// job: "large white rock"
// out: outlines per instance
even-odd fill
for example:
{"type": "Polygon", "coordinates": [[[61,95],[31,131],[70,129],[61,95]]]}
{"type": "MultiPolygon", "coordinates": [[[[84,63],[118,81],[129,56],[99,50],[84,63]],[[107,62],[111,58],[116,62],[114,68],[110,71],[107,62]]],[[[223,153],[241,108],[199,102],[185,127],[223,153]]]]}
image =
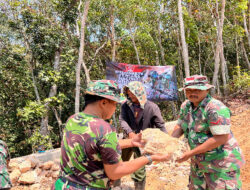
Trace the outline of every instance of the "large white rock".
{"type": "Polygon", "coordinates": [[[35,171],[28,171],[30,172],[23,173],[19,179],[18,182],[21,184],[30,184],[28,185],[33,184],[35,183],[37,179],[37,175],[35,171]]]}
{"type": "Polygon", "coordinates": [[[182,140],[184,139],[179,139],[172,137],[169,135],[163,132],[159,129],[155,128],[148,128],[142,132],[142,139],[146,141],[147,142],[143,150],[143,153],[156,154],[154,153],[166,154],[170,154],[173,156],[181,155],[183,151],[187,150],[187,144],[182,140]]]}

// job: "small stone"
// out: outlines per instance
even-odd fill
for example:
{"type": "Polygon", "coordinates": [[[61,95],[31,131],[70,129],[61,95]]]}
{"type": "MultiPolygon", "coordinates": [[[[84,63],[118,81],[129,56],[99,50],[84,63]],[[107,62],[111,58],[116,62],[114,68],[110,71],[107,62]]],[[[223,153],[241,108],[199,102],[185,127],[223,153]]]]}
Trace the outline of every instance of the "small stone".
{"type": "Polygon", "coordinates": [[[49,162],[45,162],[43,165],[43,169],[45,170],[49,170],[54,164],[54,162],[52,161],[47,161],[49,162]]]}
{"type": "Polygon", "coordinates": [[[36,172],[38,176],[42,173],[42,169],[38,168],[37,167],[34,171],[36,172]]]}
{"type": "Polygon", "coordinates": [[[54,171],[52,174],[52,178],[56,179],[57,178],[58,178],[60,172],[58,171],[54,171]]]}
{"type": "Polygon", "coordinates": [[[53,167],[52,165],[51,170],[56,171],[60,170],[60,166],[57,164],[53,164],[53,167]]]}

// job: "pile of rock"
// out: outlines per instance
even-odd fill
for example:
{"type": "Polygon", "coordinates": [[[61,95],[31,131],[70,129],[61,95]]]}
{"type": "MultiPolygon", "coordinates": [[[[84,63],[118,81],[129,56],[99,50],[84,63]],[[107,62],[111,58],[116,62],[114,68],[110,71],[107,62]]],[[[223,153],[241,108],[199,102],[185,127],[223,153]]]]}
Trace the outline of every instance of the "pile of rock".
{"type": "Polygon", "coordinates": [[[58,177],[60,169],[59,162],[60,164],[59,155],[57,155],[54,159],[50,160],[51,156],[50,154],[42,153],[43,155],[41,155],[47,159],[41,159],[40,155],[34,155],[34,154],[29,156],[12,159],[9,164],[9,169],[10,177],[13,187],[10,189],[15,190],[23,189],[32,190],[45,190],[50,189],[51,185],[55,180],[58,177]]]}
{"type": "Polygon", "coordinates": [[[175,159],[183,154],[188,148],[188,146],[185,139],[181,138],[181,139],[174,138],[170,136],[170,135],[163,132],[160,129],[156,128],[148,128],[142,132],[142,139],[146,141],[147,142],[143,150],[142,151],[143,153],[152,154],[156,153],[165,154],[167,153],[171,155],[175,159]]]}

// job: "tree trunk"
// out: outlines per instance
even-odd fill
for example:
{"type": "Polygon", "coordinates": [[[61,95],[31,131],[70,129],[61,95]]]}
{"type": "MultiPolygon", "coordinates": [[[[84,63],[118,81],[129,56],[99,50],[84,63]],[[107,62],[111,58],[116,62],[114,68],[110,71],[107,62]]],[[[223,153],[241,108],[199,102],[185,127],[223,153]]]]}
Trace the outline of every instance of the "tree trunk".
{"type": "MultiPolygon", "coordinates": [[[[177,37],[178,49],[178,65],[180,76],[181,84],[182,86],[184,78],[183,73],[183,69],[182,62],[181,58],[182,60],[181,51],[181,46],[179,37],[179,33],[177,33],[177,37]]],[[[180,100],[182,103],[185,99],[184,95],[182,92],[180,96],[180,100]]]]}
{"type": "Polygon", "coordinates": [[[162,64],[165,65],[165,57],[164,50],[162,46],[161,35],[161,15],[163,14],[164,10],[164,3],[161,3],[160,6],[160,11],[158,19],[158,37],[159,45],[161,56],[162,64]]]}
{"type": "Polygon", "coordinates": [[[248,0],[248,31],[250,31],[250,0],[248,0]]]}
{"type": "Polygon", "coordinates": [[[240,76],[240,69],[239,58],[239,54],[238,41],[237,34],[235,40],[236,54],[236,58],[237,70],[237,74],[239,78],[240,76]]]}
{"type": "Polygon", "coordinates": [[[248,45],[250,48],[250,35],[248,29],[246,19],[245,12],[243,9],[243,18],[244,28],[246,35],[246,36],[248,40],[248,45]]]}
{"type": "MultiPolygon", "coordinates": [[[[116,50],[115,35],[114,19],[114,5],[111,5],[110,23],[111,27],[111,39],[112,51],[111,49],[112,55],[112,62],[115,62],[116,58],[116,52],[115,54],[116,50]]],[[[113,117],[114,124],[117,129],[117,124],[115,112],[112,117],[113,117]]]]}
{"type": "MultiPolygon", "coordinates": [[[[49,119],[48,115],[49,109],[48,103],[46,103],[45,106],[46,109],[45,116],[43,117],[41,122],[40,133],[45,136],[49,134],[48,127],[48,123],[49,119]]],[[[59,49],[58,49],[55,54],[54,65],[54,71],[58,72],[60,67],[60,56],[62,51],[63,45],[61,42],[59,49]]],[[[57,93],[57,85],[55,84],[53,84],[50,89],[49,96],[49,98],[55,96],[57,93]]]]}
{"type": "Polygon", "coordinates": [[[29,67],[31,72],[32,82],[34,88],[35,96],[36,94],[36,99],[40,104],[41,102],[41,101],[38,90],[36,83],[35,77],[34,74],[33,66],[35,61],[34,62],[32,51],[31,53],[30,45],[28,39],[26,35],[26,32],[24,28],[22,31],[21,31],[24,38],[24,41],[27,49],[27,53],[30,53],[30,57],[31,57],[29,61],[29,67]]]}
{"type": "Polygon", "coordinates": [[[34,75],[34,71],[32,67],[32,65],[30,65],[30,69],[32,78],[32,83],[34,88],[35,96],[36,94],[36,99],[40,104],[41,102],[41,101],[38,90],[36,83],[35,76],[34,75]]]}
{"type": "Polygon", "coordinates": [[[76,25],[76,34],[79,39],[80,37],[80,33],[79,29],[78,22],[80,18],[80,9],[82,4],[82,0],[80,0],[80,2],[78,6],[78,15],[76,21],[75,19],[76,25]]]}
{"type": "Polygon", "coordinates": [[[220,54],[221,66],[221,70],[223,85],[223,89],[224,95],[227,95],[227,87],[226,72],[226,63],[223,51],[224,48],[222,46],[220,54]]]}
{"type": "Polygon", "coordinates": [[[180,0],[178,0],[178,13],[179,17],[180,31],[181,36],[182,50],[182,54],[184,62],[185,76],[186,77],[190,76],[189,62],[188,53],[188,49],[185,38],[185,33],[183,20],[182,9],[182,3],[181,5],[182,1],[180,0]]]}
{"type": "MultiPolygon", "coordinates": [[[[222,0],[222,2],[221,15],[219,19],[218,5],[218,1],[216,0],[216,11],[218,16],[217,23],[217,40],[216,44],[215,59],[214,70],[212,83],[215,87],[216,86],[218,78],[219,69],[220,65],[220,51],[222,51],[222,38],[223,28],[224,20],[225,4],[225,0],[222,0]]],[[[214,89],[212,89],[212,94],[214,93],[214,89]]]]}
{"type": "Polygon", "coordinates": [[[116,47],[115,38],[115,34],[114,19],[114,7],[112,4],[111,9],[110,19],[111,31],[111,36],[112,52],[112,59],[113,63],[115,61],[116,53],[116,47]]]}
{"type": "Polygon", "coordinates": [[[249,70],[250,68],[250,63],[245,49],[243,41],[241,41],[241,48],[245,59],[248,67],[249,70]]]}
{"type": "Polygon", "coordinates": [[[136,54],[137,61],[139,65],[141,65],[139,57],[139,53],[136,46],[135,40],[135,36],[133,35],[135,35],[132,31],[132,24],[130,20],[129,21],[129,26],[130,34],[132,41],[136,54]]]}
{"type": "Polygon", "coordinates": [[[220,81],[218,79],[216,84],[217,90],[217,95],[220,96],[221,96],[220,85],[220,81]]]}
{"type": "Polygon", "coordinates": [[[157,50],[155,51],[156,57],[156,66],[160,66],[159,59],[159,54],[157,50]]]}
{"type": "Polygon", "coordinates": [[[199,68],[200,75],[202,75],[201,64],[201,51],[200,38],[198,33],[198,39],[199,53],[199,54],[198,58],[199,56],[198,60],[199,68]]]}
{"type": "Polygon", "coordinates": [[[89,72],[87,68],[87,67],[83,61],[84,48],[85,30],[85,26],[88,12],[90,1],[91,0],[86,0],[84,7],[84,12],[81,19],[81,35],[80,42],[79,55],[78,62],[76,66],[76,87],[75,104],[75,113],[77,113],[79,112],[80,104],[80,74],[81,64],[83,67],[85,72],[86,80],[87,83],[90,82],[90,77],[89,72]]]}

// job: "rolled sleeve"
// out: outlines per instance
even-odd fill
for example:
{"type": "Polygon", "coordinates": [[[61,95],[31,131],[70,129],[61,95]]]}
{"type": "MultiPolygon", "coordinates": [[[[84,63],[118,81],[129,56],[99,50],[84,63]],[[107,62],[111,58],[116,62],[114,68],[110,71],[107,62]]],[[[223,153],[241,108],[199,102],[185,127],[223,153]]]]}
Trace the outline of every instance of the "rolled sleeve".
{"type": "Polygon", "coordinates": [[[210,130],[213,135],[220,135],[229,134],[230,132],[230,125],[217,125],[213,126],[210,126],[210,130]]]}
{"type": "Polygon", "coordinates": [[[228,134],[232,131],[230,130],[231,126],[230,115],[231,114],[229,109],[227,107],[223,106],[219,106],[215,108],[208,111],[208,116],[209,126],[210,130],[213,135],[221,135],[228,134]]]}

